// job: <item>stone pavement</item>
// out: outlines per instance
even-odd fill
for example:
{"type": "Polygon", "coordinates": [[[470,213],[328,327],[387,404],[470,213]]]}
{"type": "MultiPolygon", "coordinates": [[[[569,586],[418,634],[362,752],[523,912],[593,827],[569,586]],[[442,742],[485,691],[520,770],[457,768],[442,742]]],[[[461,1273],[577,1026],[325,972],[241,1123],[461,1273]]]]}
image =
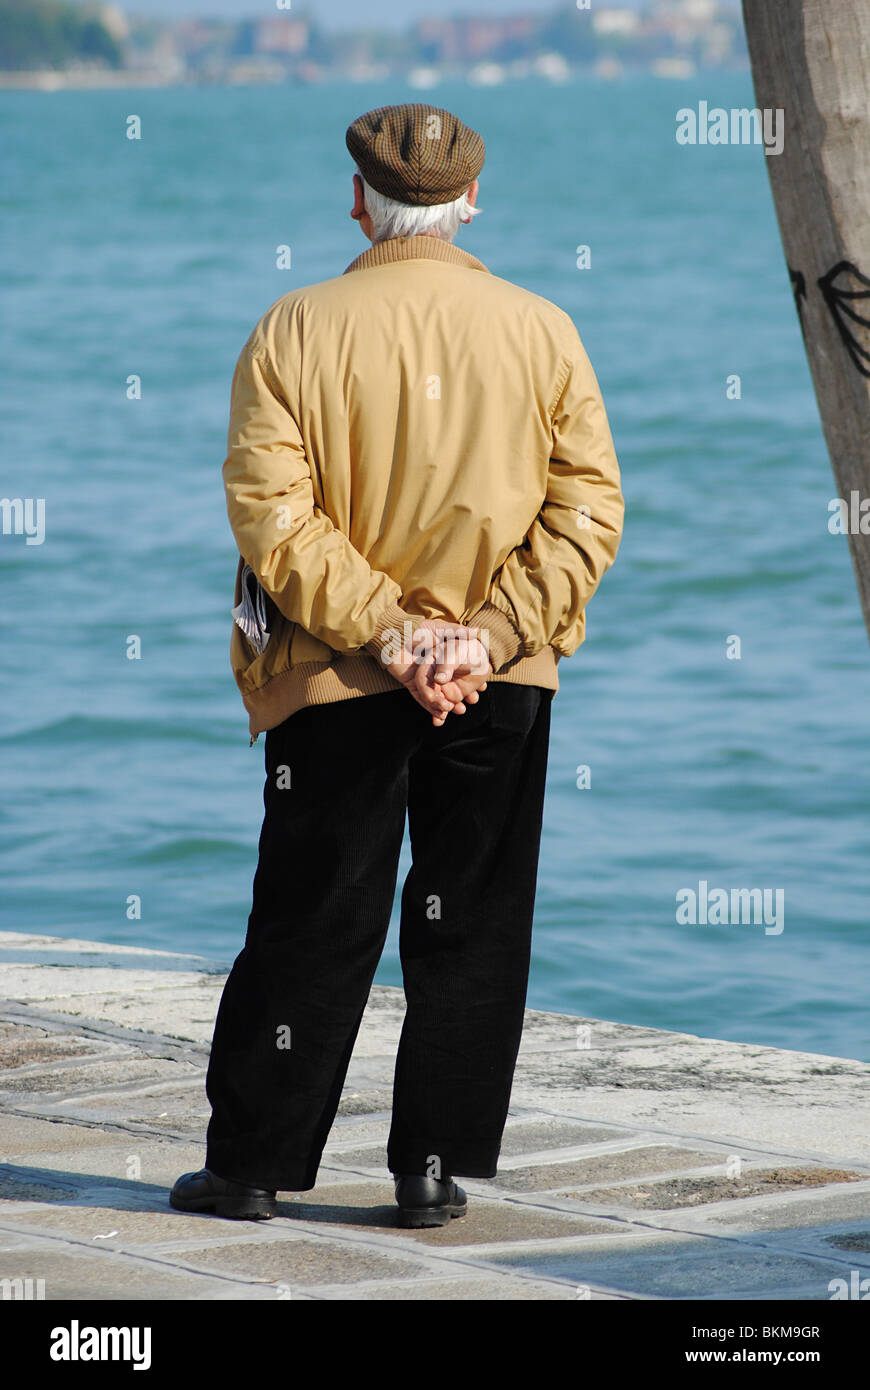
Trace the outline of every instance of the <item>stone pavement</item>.
{"type": "Polygon", "coordinates": [[[386,1160],[393,1063],[404,1009],[402,991],[378,986],[373,990],[315,1190],[280,1196],[278,1219],[258,1224],[176,1213],[167,1205],[168,1190],[179,1173],[202,1166],[208,1110],[203,1083],[213,1022],[225,974],[200,958],[54,938],[0,932],[0,1297],[90,1300],[433,1300],[830,1300],[836,1290],[853,1297],[870,1273],[870,1064],[529,1010],[497,1178],[461,1180],[469,1198],[468,1217],[434,1230],[400,1230],[386,1160]]]}

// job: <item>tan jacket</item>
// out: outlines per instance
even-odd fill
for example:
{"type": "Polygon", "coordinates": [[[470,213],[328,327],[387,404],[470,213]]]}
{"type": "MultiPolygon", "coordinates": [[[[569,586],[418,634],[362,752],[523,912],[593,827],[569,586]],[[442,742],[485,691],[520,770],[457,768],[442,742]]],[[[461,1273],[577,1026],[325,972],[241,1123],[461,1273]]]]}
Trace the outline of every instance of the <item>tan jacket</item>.
{"type": "Polygon", "coordinates": [[[491,273],[479,260],[451,243],[425,235],[387,240],[366,250],[340,276],[284,294],[262,317],[241,352],[233,379],[227,457],[223,469],[230,523],[240,554],[234,602],[240,603],[242,564],[247,560],[268,597],[270,639],[261,655],[234,622],[230,660],[256,737],[302,707],[399,687],[382,663],[395,655],[404,624],[433,616],[481,626],[496,679],[558,690],[557,663],[585,640],[585,606],[617,553],[624,518],[619,469],[596,377],[570,317],[553,303],[491,273]]]}

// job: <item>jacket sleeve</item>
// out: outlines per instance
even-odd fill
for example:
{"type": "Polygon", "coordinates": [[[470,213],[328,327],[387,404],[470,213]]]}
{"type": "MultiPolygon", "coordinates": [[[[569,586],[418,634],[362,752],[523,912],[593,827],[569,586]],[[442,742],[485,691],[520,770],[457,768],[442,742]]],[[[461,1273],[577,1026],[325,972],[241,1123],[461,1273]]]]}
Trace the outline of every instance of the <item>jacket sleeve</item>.
{"type": "Polygon", "coordinates": [[[227,456],[222,470],[229,518],[238,549],[282,614],[342,654],[363,648],[378,656],[388,647],[397,650],[392,633],[403,634],[403,623],[420,621],[399,606],[400,587],[391,577],[374,569],[315,503],[311,473],[299,427],[273,373],[266,349],[252,334],[242,351],[233,376],[227,456]]]}
{"type": "Polygon", "coordinates": [[[559,655],[572,656],[585,637],[585,607],[617,554],[622,532],[624,508],[619,469],[604,405],[592,366],[572,323],[564,381],[551,417],[552,443],[545,500],[524,539],[507,557],[493,579],[487,601],[469,621],[488,629],[491,664],[494,672],[521,656],[531,657],[550,644],[559,655]]]}

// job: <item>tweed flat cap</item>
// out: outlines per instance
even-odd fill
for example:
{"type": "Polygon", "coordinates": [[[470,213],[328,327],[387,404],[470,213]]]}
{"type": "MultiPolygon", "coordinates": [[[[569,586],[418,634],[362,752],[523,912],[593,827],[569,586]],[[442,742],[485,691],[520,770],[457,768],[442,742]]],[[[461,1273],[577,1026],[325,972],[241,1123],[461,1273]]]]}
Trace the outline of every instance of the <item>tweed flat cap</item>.
{"type": "Polygon", "coordinates": [[[370,186],[384,195],[406,204],[431,206],[451,202],[466,192],[481,171],[485,156],[485,145],[481,136],[448,111],[424,104],[403,104],[374,109],[357,118],[348,128],[346,138],[348,150],[370,186]]]}

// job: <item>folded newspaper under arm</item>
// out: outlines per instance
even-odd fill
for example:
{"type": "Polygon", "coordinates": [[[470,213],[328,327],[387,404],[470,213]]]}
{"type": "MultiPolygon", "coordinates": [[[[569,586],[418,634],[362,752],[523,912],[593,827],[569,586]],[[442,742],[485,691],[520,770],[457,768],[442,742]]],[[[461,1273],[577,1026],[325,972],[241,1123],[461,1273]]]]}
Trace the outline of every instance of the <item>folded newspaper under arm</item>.
{"type": "Polygon", "coordinates": [[[266,625],[267,618],[266,595],[249,564],[245,564],[241,577],[242,601],[231,609],[232,616],[259,655],[263,653],[271,637],[266,625]]]}

